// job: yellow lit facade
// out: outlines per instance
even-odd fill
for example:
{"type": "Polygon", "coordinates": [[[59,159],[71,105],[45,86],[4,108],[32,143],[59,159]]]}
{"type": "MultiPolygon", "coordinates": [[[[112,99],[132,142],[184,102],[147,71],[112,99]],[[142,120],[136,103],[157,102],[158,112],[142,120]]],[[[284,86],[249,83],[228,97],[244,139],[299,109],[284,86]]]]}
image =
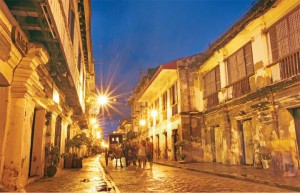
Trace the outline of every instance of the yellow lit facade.
{"type": "MultiPolygon", "coordinates": [[[[183,149],[187,156],[186,161],[196,161],[215,162],[233,165],[250,165],[254,167],[268,169],[272,159],[277,159],[283,175],[295,175],[289,168],[299,168],[300,126],[300,86],[299,81],[300,65],[300,27],[300,1],[284,0],[286,1],[260,1],[239,21],[203,53],[184,59],[177,60],[173,74],[162,71],[164,64],[149,78],[142,79],[135,89],[129,101],[133,110],[143,106],[144,111],[147,111],[147,137],[140,132],[139,138],[143,139],[148,137],[153,139],[156,159],[176,159],[174,140],[184,139],[187,143],[183,149]],[[178,106],[175,110],[171,97],[173,83],[177,85],[177,94],[178,106]],[[151,109],[158,109],[158,118],[151,117],[151,109]]],[[[141,119],[140,115],[142,111],[132,111],[132,116],[135,117],[134,123],[141,119]]]]}

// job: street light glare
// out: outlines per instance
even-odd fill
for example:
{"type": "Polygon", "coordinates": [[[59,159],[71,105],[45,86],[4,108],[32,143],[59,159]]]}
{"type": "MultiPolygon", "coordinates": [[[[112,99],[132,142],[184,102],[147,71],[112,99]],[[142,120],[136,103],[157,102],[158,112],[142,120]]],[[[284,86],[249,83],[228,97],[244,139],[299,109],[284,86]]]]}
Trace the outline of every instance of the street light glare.
{"type": "Polygon", "coordinates": [[[107,96],[105,96],[101,95],[103,96],[98,96],[97,100],[98,104],[103,105],[107,104],[108,103],[108,99],[107,96]]]}
{"type": "Polygon", "coordinates": [[[143,126],[147,123],[146,122],[143,118],[141,121],[140,119],[140,125],[143,126]]]}
{"type": "Polygon", "coordinates": [[[95,124],[97,121],[95,118],[91,118],[90,121],[91,124],[95,124]]]}
{"type": "Polygon", "coordinates": [[[156,118],[158,114],[157,110],[152,110],[151,112],[151,116],[155,118],[155,116],[156,118]]]}

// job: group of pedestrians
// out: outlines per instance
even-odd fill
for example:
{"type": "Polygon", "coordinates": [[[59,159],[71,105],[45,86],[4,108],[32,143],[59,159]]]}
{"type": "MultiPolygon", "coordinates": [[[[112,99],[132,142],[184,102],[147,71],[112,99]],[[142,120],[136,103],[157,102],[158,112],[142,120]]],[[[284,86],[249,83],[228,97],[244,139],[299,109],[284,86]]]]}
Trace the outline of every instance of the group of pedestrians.
{"type": "Polygon", "coordinates": [[[139,142],[127,142],[126,145],[127,147],[124,148],[124,154],[126,165],[126,166],[130,166],[131,164],[134,166],[138,166],[145,170],[146,166],[146,162],[149,162],[150,166],[150,169],[152,169],[153,161],[153,144],[148,138],[147,142],[146,140],[142,140],[139,142]]]}
{"type": "MultiPolygon", "coordinates": [[[[142,140],[138,142],[130,142],[128,141],[122,144],[120,144],[120,147],[122,152],[122,156],[125,157],[125,163],[126,167],[132,165],[137,167],[141,167],[144,170],[146,167],[146,163],[149,162],[150,168],[151,169],[152,169],[153,161],[153,143],[148,139],[146,140],[142,140]]],[[[106,166],[108,165],[108,161],[109,153],[110,152],[106,151],[105,156],[106,162],[106,166]]],[[[119,164],[122,166],[122,163],[119,164]]]]}

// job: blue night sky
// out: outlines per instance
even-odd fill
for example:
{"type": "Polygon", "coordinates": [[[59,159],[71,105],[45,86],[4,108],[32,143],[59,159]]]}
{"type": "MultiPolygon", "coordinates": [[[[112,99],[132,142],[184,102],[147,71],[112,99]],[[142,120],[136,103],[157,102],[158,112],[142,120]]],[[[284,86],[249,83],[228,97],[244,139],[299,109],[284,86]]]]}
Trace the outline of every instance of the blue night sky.
{"type": "Polygon", "coordinates": [[[95,63],[96,75],[96,85],[112,92],[111,96],[117,96],[117,103],[113,106],[123,113],[119,113],[111,108],[109,113],[105,114],[104,134],[106,135],[116,129],[120,119],[130,117],[130,110],[125,104],[126,99],[139,80],[139,70],[145,73],[147,68],[152,68],[171,61],[203,52],[207,49],[209,44],[212,43],[222,35],[250,9],[252,4],[253,0],[92,0],[92,34],[93,54],[95,63]]]}

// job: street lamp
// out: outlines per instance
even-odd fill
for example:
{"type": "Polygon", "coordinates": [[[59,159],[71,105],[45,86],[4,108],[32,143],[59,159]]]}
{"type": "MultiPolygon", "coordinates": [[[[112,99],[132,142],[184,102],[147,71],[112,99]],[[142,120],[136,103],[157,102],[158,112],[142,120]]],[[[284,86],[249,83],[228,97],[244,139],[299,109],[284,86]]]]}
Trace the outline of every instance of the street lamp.
{"type": "Polygon", "coordinates": [[[96,118],[92,118],[91,117],[90,122],[92,125],[96,124],[97,120],[96,118]]]}
{"type": "Polygon", "coordinates": [[[108,103],[108,97],[103,95],[101,95],[97,97],[97,101],[99,105],[104,105],[108,103]]]}
{"type": "Polygon", "coordinates": [[[147,123],[146,122],[143,118],[142,120],[139,121],[141,122],[139,122],[141,126],[143,126],[147,123]]]}
{"type": "Polygon", "coordinates": [[[151,112],[151,116],[154,118],[155,118],[159,115],[158,114],[157,110],[152,110],[151,112]]]}

